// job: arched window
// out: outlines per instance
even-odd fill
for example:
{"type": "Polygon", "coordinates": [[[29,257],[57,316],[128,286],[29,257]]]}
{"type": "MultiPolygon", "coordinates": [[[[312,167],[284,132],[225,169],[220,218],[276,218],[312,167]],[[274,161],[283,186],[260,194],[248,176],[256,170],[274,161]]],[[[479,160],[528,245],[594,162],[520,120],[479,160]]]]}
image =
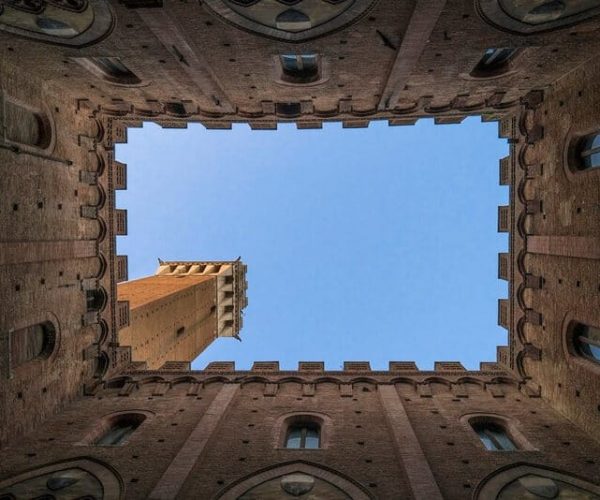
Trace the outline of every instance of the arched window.
{"type": "Polygon", "coordinates": [[[471,73],[471,76],[479,78],[498,76],[507,72],[510,68],[510,63],[516,53],[516,49],[508,48],[488,48],[471,73]]]}
{"type": "Polygon", "coordinates": [[[505,426],[497,422],[488,420],[476,420],[471,423],[472,429],[476,432],[484,446],[489,451],[513,451],[518,449],[506,430],[505,426]]]}
{"type": "Polygon", "coordinates": [[[319,79],[319,61],[318,54],[284,54],[280,56],[280,60],[282,68],[282,75],[281,80],[288,83],[301,84],[313,83],[319,79]]]}
{"type": "Polygon", "coordinates": [[[595,168],[600,168],[600,133],[595,133],[584,137],[578,141],[575,152],[574,166],[576,170],[583,171],[595,168]]]}
{"type": "Polygon", "coordinates": [[[299,422],[290,425],[287,429],[285,443],[285,448],[296,449],[316,449],[320,448],[320,426],[315,422],[307,422],[303,423],[299,422]]]}
{"type": "Polygon", "coordinates": [[[123,85],[138,85],[143,81],[136,75],[123,63],[119,57],[83,57],[74,59],[95,75],[111,83],[123,85]]]}
{"type": "Polygon", "coordinates": [[[24,364],[35,359],[46,358],[51,354],[54,349],[56,337],[56,331],[54,325],[49,321],[29,326],[18,330],[13,331],[10,338],[11,366],[14,367],[24,364]]]}
{"type": "Polygon", "coordinates": [[[88,312],[100,311],[104,308],[107,299],[106,294],[102,288],[98,289],[86,290],[86,303],[88,312]]]}
{"type": "Polygon", "coordinates": [[[595,362],[600,364],[600,328],[594,327],[580,323],[577,323],[573,328],[573,344],[577,353],[595,362]]]}
{"type": "Polygon", "coordinates": [[[125,413],[108,419],[108,425],[104,428],[102,433],[94,442],[95,445],[102,446],[115,446],[125,444],[136,430],[143,422],[147,417],[141,413],[125,413]]]}
{"type": "Polygon", "coordinates": [[[50,144],[51,140],[51,128],[47,117],[42,113],[7,99],[4,101],[4,110],[3,121],[6,140],[18,144],[43,149],[47,148],[50,144]]]}

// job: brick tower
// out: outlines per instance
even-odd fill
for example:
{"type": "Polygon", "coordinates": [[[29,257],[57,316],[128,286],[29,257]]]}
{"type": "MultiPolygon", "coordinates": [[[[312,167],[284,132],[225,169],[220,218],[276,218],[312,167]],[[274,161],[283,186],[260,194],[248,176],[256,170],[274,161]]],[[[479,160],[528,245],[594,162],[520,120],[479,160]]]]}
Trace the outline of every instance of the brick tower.
{"type": "Polygon", "coordinates": [[[158,369],[170,361],[191,362],[217,337],[237,337],[242,327],[242,310],[247,306],[246,287],[246,266],[238,260],[222,262],[161,262],[154,276],[118,284],[118,301],[129,303],[129,324],[119,331],[121,345],[131,347],[131,357],[134,362],[146,362],[148,369],[158,369]]]}

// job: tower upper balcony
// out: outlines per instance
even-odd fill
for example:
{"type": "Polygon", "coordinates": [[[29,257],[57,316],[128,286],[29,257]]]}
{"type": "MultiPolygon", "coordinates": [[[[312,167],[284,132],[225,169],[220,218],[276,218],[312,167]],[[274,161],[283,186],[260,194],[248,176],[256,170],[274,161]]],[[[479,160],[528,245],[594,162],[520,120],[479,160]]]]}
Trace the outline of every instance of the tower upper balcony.
{"type": "Polygon", "coordinates": [[[160,261],[159,266],[154,275],[159,276],[215,276],[217,281],[216,292],[218,331],[218,336],[238,337],[243,325],[243,318],[242,313],[248,302],[246,291],[248,286],[246,278],[247,266],[239,259],[235,261],[160,261]]]}

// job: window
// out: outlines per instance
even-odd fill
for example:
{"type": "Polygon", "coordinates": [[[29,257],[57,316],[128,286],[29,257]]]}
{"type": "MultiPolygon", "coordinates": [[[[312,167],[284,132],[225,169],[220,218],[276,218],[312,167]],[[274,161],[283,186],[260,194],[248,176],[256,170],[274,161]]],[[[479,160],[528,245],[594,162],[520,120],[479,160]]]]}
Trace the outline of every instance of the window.
{"type": "Polygon", "coordinates": [[[581,139],[578,143],[576,154],[575,168],[580,171],[596,168],[600,168],[600,133],[594,133],[596,134],[591,134],[581,139]]]}
{"type": "Polygon", "coordinates": [[[498,76],[505,73],[509,70],[511,60],[516,53],[516,49],[508,48],[488,48],[471,73],[471,76],[480,78],[487,77],[498,76]]]}
{"type": "Polygon", "coordinates": [[[51,129],[49,121],[44,114],[35,111],[23,105],[18,104],[7,99],[4,103],[4,115],[3,120],[6,140],[26,146],[30,146],[42,149],[48,148],[51,141],[51,129]]]}
{"type": "Polygon", "coordinates": [[[119,415],[108,420],[108,426],[104,428],[104,430],[98,439],[95,440],[94,444],[101,446],[115,446],[125,444],[138,427],[142,424],[146,417],[146,416],[140,413],[129,413],[119,415]]]}
{"type": "Polygon", "coordinates": [[[86,292],[86,303],[88,312],[92,312],[99,311],[103,309],[106,303],[106,294],[102,288],[98,289],[88,290],[86,292]]]}
{"type": "Polygon", "coordinates": [[[12,332],[10,340],[11,366],[14,367],[21,365],[38,358],[46,358],[52,353],[55,344],[56,332],[54,326],[51,322],[45,322],[26,327],[12,332]]]}
{"type": "Polygon", "coordinates": [[[78,62],[95,75],[111,83],[126,85],[136,85],[142,82],[118,57],[86,57],[84,58],[76,58],[77,63],[78,62]]]}
{"type": "Polygon", "coordinates": [[[590,326],[585,324],[577,323],[573,329],[573,343],[578,354],[582,355],[595,362],[600,364],[600,328],[590,326]]]}
{"type": "Polygon", "coordinates": [[[296,424],[288,426],[285,443],[285,448],[296,449],[316,449],[320,448],[320,426],[315,423],[308,423],[304,424],[296,424]]]}
{"type": "Polygon", "coordinates": [[[489,451],[512,451],[517,450],[517,447],[508,434],[504,426],[495,422],[483,421],[471,423],[473,429],[478,435],[485,448],[489,451]]]}
{"type": "Polygon", "coordinates": [[[300,55],[294,54],[285,54],[280,56],[280,60],[283,73],[282,80],[288,83],[303,84],[315,82],[319,79],[319,57],[315,54],[304,54],[300,55]]]}

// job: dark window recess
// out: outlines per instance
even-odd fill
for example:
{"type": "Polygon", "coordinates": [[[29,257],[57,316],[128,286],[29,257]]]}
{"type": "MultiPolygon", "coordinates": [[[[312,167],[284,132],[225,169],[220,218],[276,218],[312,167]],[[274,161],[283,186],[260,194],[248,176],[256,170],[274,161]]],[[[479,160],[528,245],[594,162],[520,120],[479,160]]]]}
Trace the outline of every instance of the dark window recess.
{"type": "Polygon", "coordinates": [[[97,69],[102,75],[104,79],[110,82],[127,85],[133,85],[141,83],[141,80],[130,70],[126,67],[118,57],[90,57],[86,60],[97,69]]]}
{"type": "Polygon", "coordinates": [[[186,327],[182,326],[178,328],[176,332],[177,336],[179,336],[185,333],[185,328],[186,327]]]}
{"type": "Polygon", "coordinates": [[[165,104],[165,111],[169,114],[179,116],[187,116],[188,114],[183,104],[178,102],[169,102],[165,104]]]}
{"type": "Polygon", "coordinates": [[[106,296],[105,292],[101,289],[95,289],[91,290],[86,290],[86,303],[88,312],[99,311],[103,309],[106,303],[106,296]]]}
{"type": "Polygon", "coordinates": [[[50,145],[51,137],[51,130],[50,125],[47,119],[44,115],[37,113],[26,107],[6,100],[4,106],[4,123],[6,138],[12,142],[44,149],[50,145]]]}
{"type": "Polygon", "coordinates": [[[163,0],[119,0],[125,7],[130,9],[143,8],[163,8],[163,0]]]}
{"type": "Polygon", "coordinates": [[[600,133],[596,133],[585,137],[579,141],[579,145],[577,155],[577,160],[575,164],[576,169],[582,171],[595,168],[600,168],[600,133]]]}
{"type": "Polygon", "coordinates": [[[511,439],[503,426],[493,422],[477,422],[471,425],[485,447],[489,451],[513,451],[517,449],[517,447],[511,439]]]}
{"type": "Polygon", "coordinates": [[[277,115],[284,117],[291,118],[300,116],[301,112],[301,107],[300,103],[276,103],[276,111],[277,115]]]}
{"type": "Polygon", "coordinates": [[[307,423],[309,424],[296,425],[292,425],[288,428],[286,436],[285,447],[293,449],[316,449],[320,448],[320,426],[315,423],[307,423]]]}
{"type": "Polygon", "coordinates": [[[15,331],[11,333],[10,344],[10,362],[12,367],[19,366],[35,359],[46,358],[51,354],[54,348],[56,339],[56,331],[52,322],[45,322],[26,327],[15,331]]]}
{"type": "Polygon", "coordinates": [[[319,79],[319,58],[317,54],[285,54],[280,56],[280,60],[282,68],[282,80],[289,83],[300,84],[312,83],[319,79]]]}
{"type": "Polygon", "coordinates": [[[488,77],[501,75],[510,69],[510,63],[518,50],[511,48],[488,48],[471,73],[471,76],[476,77],[488,77]]]}
{"type": "Polygon", "coordinates": [[[594,327],[580,323],[577,323],[573,330],[573,342],[578,354],[582,355],[600,365],[600,328],[594,327]]]}
{"type": "Polygon", "coordinates": [[[110,420],[108,428],[103,433],[95,442],[96,445],[111,446],[120,445],[126,443],[133,433],[142,423],[146,418],[143,414],[135,413],[124,414],[110,420]]]}
{"type": "Polygon", "coordinates": [[[96,359],[96,366],[94,374],[96,377],[101,378],[107,373],[110,363],[109,358],[106,352],[102,352],[96,359]]]}

